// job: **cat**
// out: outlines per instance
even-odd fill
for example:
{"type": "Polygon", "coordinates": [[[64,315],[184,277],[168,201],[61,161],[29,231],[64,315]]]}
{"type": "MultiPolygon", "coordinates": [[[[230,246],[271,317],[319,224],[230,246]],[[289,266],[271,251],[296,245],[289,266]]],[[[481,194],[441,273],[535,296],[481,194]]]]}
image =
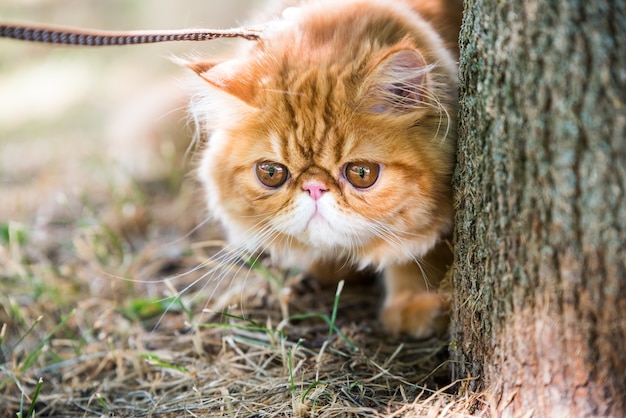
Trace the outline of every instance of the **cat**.
{"type": "Polygon", "coordinates": [[[423,339],[446,331],[449,295],[437,288],[453,259],[449,241],[453,220],[451,177],[455,162],[458,33],[463,6],[457,1],[322,0],[291,2],[281,15],[264,26],[262,38],[239,49],[233,58],[226,60],[193,60],[186,63],[204,82],[190,109],[207,137],[198,168],[210,212],[224,227],[229,243],[252,254],[268,252],[276,264],[286,267],[297,267],[323,282],[358,276],[360,271],[374,269],[382,275],[386,293],[379,316],[387,332],[423,339]]]}

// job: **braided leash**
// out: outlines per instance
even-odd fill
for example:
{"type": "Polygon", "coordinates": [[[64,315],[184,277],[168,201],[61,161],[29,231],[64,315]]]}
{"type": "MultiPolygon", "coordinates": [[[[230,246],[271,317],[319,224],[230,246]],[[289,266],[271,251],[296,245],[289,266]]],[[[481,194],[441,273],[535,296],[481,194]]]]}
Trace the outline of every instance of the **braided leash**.
{"type": "Polygon", "coordinates": [[[136,31],[107,31],[34,24],[24,24],[4,23],[0,22],[0,37],[15,39],[24,41],[71,45],[90,46],[125,45],[180,41],[203,41],[221,38],[243,38],[249,40],[258,40],[262,32],[261,28],[236,28],[223,30],[203,29],[136,31]]]}

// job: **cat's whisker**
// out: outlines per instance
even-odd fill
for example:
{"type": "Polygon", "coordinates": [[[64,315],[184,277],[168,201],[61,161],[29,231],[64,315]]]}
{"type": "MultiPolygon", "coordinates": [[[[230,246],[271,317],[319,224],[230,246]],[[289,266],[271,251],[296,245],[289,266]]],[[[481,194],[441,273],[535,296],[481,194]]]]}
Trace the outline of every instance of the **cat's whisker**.
{"type": "MultiPolygon", "coordinates": [[[[170,310],[176,304],[181,300],[182,296],[199,283],[204,281],[205,283],[200,290],[204,290],[212,279],[206,280],[207,278],[212,276],[215,272],[223,269],[225,264],[231,265],[237,260],[236,255],[234,256],[223,249],[219,252],[222,253],[218,259],[224,257],[224,259],[217,263],[215,257],[212,257],[201,263],[191,271],[196,271],[209,265],[212,263],[216,263],[214,267],[205,272],[198,278],[193,281],[182,289],[167,297],[161,299],[160,303],[171,299],[171,301],[168,305],[155,325],[154,329],[158,328],[165,316],[170,310]]],[[[176,277],[170,278],[164,281],[170,282],[182,275],[178,275],[176,277]]],[[[202,292],[197,292],[195,296],[191,298],[190,302],[191,302],[202,292]]]]}
{"type": "MultiPolygon", "coordinates": [[[[130,279],[125,277],[103,272],[104,275],[115,279],[137,284],[146,284],[171,283],[183,278],[193,273],[200,271],[215,262],[215,257],[210,258],[201,262],[196,266],[176,275],[168,276],[158,280],[148,280],[130,279]]],[[[188,290],[192,288],[214,272],[224,264],[221,261],[218,265],[213,267],[179,291],[176,292],[169,296],[156,300],[156,302],[164,302],[171,299],[170,303],[166,307],[154,327],[156,329],[160,324],[165,316],[175,304],[177,304],[181,298],[188,290]]],[[[165,245],[170,245],[184,238],[179,239],[165,245]]],[[[218,254],[222,253],[224,250],[223,248],[218,254]]]]}
{"type": "MultiPolygon", "coordinates": [[[[244,287],[252,270],[250,266],[258,262],[260,258],[279,235],[270,225],[266,225],[259,231],[257,231],[259,239],[256,240],[260,243],[250,250],[242,248],[235,248],[235,257],[239,260],[243,261],[243,263],[239,263],[237,270],[233,272],[233,270],[236,264],[231,262],[227,270],[221,272],[219,276],[215,279],[220,282],[228,276],[236,277],[246,265],[248,268],[243,279],[243,285],[244,287]]],[[[244,292],[240,292],[240,303],[242,314],[245,318],[244,299],[244,292]]],[[[209,298],[209,300],[213,298],[217,285],[209,298]]],[[[232,284],[232,280],[228,288],[230,292],[232,284]]],[[[208,306],[208,301],[206,307],[208,306]]]]}
{"type": "Polygon", "coordinates": [[[434,269],[434,267],[429,264],[424,260],[413,255],[403,243],[401,238],[396,234],[386,225],[378,223],[376,232],[379,237],[386,240],[391,245],[398,249],[400,251],[404,250],[407,254],[408,258],[414,262],[418,267],[422,275],[427,291],[435,288],[430,279],[429,275],[424,267],[430,267],[434,269]]]}
{"type": "Polygon", "coordinates": [[[358,238],[358,232],[355,227],[351,227],[352,233],[347,234],[349,241],[348,252],[348,256],[354,259],[356,259],[366,252],[365,251],[363,246],[363,242],[358,238]]]}
{"type": "MultiPolygon", "coordinates": [[[[211,269],[204,273],[201,277],[197,279],[173,296],[178,297],[182,295],[199,282],[213,275],[217,271],[222,271],[225,266],[231,266],[237,264],[236,261],[240,259],[241,253],[236,247],[233,252],[233,247],[228,245],[224,247],[214,255],[188,271],[162,280],[163,282],[177,279],[211,265],[215,265],[211,269]]],[[[204,222],[208,222],[207,218],[204,222]]],[[[154,280],[149,282],[154,283],[154,280]]]]}
{"type": "MultiPolygon", "coordinates": [[[[105,276],[113,279],[136,284],[154,284],[163,283],[180,279],[186,276],[204,268],[211,262],[207,260],[190,269],[183,272],[156,280],[152,280],[133,279],[122,276],[112,274],[103,270],[102,274],[105,276]]],[[[158,246],[155,250],[156,251],[162,248],[173,246],[187,239],[201,227],[210,221],[210,218],[204,218],[198,225],[181,237],[158,246]]],[[[191,244],[191,248],[195,245],[191,244]]]]}
{"type": "Polygon", "coordinates": [[[408,252],[406,246],[404,246],[402,242],[397,235],[385,229],[373,226],[371,229],[374,234],[389,244],[397,250],[403,252],[408,252]]]}
{"type": "Polygon", "coordinates": [[[438,81],[437,76],[433,70],[440,64],[437,62],[424,67],[421,72],[407,74],[408,81],[400,80],[400,83],[394,85],[396,89],[404,94],[392,96],[391,99],[396,106],[417,109],[427,107],[439,112],[440,117],[440,121],[434,136],[435,138],[439,138],[439,133],[442,123],[445,113],[446,127],[446,131],[442,138],[443,140],[448,136],[450,128],[449,126],[450,116],[446,107],[441,102],[439,98],[440,96],[439,92],[443,92],[447,91],[446,85],[438,81]],[[421,74],[426,74],[429,73],[434,74],[429,83],[419,84],[412,81],[421,74]],[[411,94],[414,92],[418,93],[417,95],[411,94]]]}
{"type": "Polygon", "coordinates": [[[399,234],[416,239],[426,238],[427,236],[424,234],[417,233],[409,231],[405,228],[399,228],[397,227],[376,219],[368,219],[369,222],[376,225],[381,228],[383,228],[391,233],[398,235],[399,234]]]}
{"type": "MultiPolygon", "coordinates": [[[[420,259],[420,265],[425,268],[423,269],[426,271],[431,271],[435,277],[436,276],[445,273],[445,271],[443,271],[439,268],[431,263],[429,263],[424,259],[420,259]]],[[[428,280],[427,285],[430,285],[432,288],[436,288],[435,284],[433,283],[428,279],[427,278],[426,274],[424,274],[425,280],[428,280]]]]}
{"type": "Polygon", "coordinates": [[[401,252],[407,257],[414,260],[414,257],[409,247],[405,243],[406,240],[401,237],[390,229],[383,223],[378,222],[371,225],[371,229],[375,234],[397,250],[401,252]]]}
{"type": "Polygon", "coordinates": [[[202,140],[204,134],[203,124],[202,120],[197,112],[191,110],[196,107],[200,107],[201,99],[197,96],[192,96],[190,102],[188,106],[190,110],[187,114],[186,123],[187,126],[191,125],[192,129],[193,135],[189,144],[185,152],[184,158],[187,159],[190,154],[195,151],[199,149],[203,141],[202,140]]]}
{"type": "MultiPolygon", "coordinates": [[[[446,131],[442,137],[443,141],[447,138],[450,133],[451,129],[452,129],[451,124],[452,119],[449,112],[448,107],[443,104],[440,99],[440,95],[436,94],[432,94],[434,100],[437,104],[440,115],[445,113],[446,127],[446,131]]],[[[446,79],[441,81],[442,82],[437,82],[436,88],[441,91],[446,91],[446,87],[448,87],[446,79]]],[[[448,97],[447,100],[451,100],[448,97]]]]}
{"type": "MultiPolygon", "coordinates": [[[[208,296],[205,306],[205,311],[208,307],[210,302],[214,298],[215,294],[219,287],[220,283],[228,277],[236,277],[244,268],[248,267],[244,281],[244,286],[251,270],[249,267],[251,258],[250,254],[246,249],[238,247],[230,247],[231,249],[225,258],[209,272],[202,277],[205,278],[211,276],[205,283],[202,289],[203,291],[211,281],[215,283],[212,291],[208,296]],[[217,271],[218,275],[214,275],[217,271]]],[[[229,294],[233,282],[231,280],[226,293],[229,294]]],[[[260,251],[253,262],[256,262],[262,253],[260,251]]],[[[191,299],[193,300],[203,292],[199,292],[191,299]]]]}
{"type": "Polygon", "coordinates": [[[445,106],[441,102],[437,94],[432,93],[429,91],[425,91],[424,94],[428,101],[429,106],[438,112],[439,116],[439,122],[436,130],[433,136],[433,139],[440,138],[443,140],[448,136],[450,129],[450,116],[448,111],[445,106]],[[444,123],[444,119],[445,121],[446,129],[445,133],[441,137],[439,134],[441,127],[444,123]]]}
{"type": "Polygon", "coordinates": [[[162,120],[175,113],[182,111],[186,111],[187,107],[187,105],[183,105],[183,106],[174,107],[171,109],[161,114],[161,115],[154,119],[154,123],[162,120]]]}
{"type": "Polygon", "coordinates": [[[192,268],[181,273],[178,273],[174,275],[165,277],[157,280],[149,279],[133,279],[126,277],[118,275],[113,274],[106,271],[102,271],[101,274],[106,277],[113,279],[135,284],[160,284],[180,279],[190,274],[200,270],[204,268],[208,265],[209,261],[205,261],[192,268]]]}
{"type": "Polygon", "coordinates": [[[200,228],[204,226],[209,223],[212,219],[212,217],[208,216],[210,217],[206,217],[195,226],[192,229],[182,236],[171,241],[167,242],[162,246],[164,247],[171,246],[179,243],[187,239],[194,233],[200,230],[200,228]]]}
{"type": "Polygon", "coordinates": [[[418,267],[420,271],[426,288],[426,292],[432,291],[431,290],[431,288],[434,289],[433,285],[432,285],[430,280],[422,264],[422,260],[418,260],[416,257],[412,257],[415,263],[418,267]]]}
{"type": "Polygon", "coordinates": [[[279,211],[268,211],[270,212],[266,212],[253,215],[238,215],[238,218],[245,219],[249,219],[256,218],[265,217],[265,219],[269,219],[269,218],[274,215],[279,211]]]}

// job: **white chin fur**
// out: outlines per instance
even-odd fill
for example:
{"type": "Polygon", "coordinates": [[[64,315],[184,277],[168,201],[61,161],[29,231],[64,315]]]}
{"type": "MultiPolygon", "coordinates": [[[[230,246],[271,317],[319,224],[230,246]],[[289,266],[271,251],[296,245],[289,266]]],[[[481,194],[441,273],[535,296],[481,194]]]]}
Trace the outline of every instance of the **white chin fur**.
{"type": "Polygon", "coordinates": [[[347,216],[338,210],[331,194],[327,193],[316,202],[304,192],[295,199],[292,210],[282,216],[277,216],[272,222],[274,227],[282,233],[291,237],[314,250],[331,250],[335,249],[342,252],[350,250],[349,246],[360,246],[371,240],[370,233],[362,226],[364,222],[358,215],[354,214],[347,216]]]}

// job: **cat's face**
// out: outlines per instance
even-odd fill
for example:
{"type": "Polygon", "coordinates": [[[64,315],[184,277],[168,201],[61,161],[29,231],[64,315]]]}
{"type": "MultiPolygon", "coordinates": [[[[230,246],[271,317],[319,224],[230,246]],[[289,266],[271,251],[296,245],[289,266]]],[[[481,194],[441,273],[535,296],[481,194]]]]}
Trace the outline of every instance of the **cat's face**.
{"type": "Polygon", "coordinates": [[[308,22],[291,22],[238,59],[216,65],[201,63],[191,66],[212,85],[208,98],[199,102],[198,108],[205,110],[212,131],[199,168],[211,210],[224,224],[231,240],[253,252],[264,251],[284,256],[291,251],[308,252],[312,258],[347,257],[357,264],[398,262],[423,255],[451,227],[451,201],[450,178],[454,161],[453,103],[456,91],[455,74],[448,66],[430,62],[437,56],[423,38],[404,36],[389,41],[377,39],[358,41],[373,30],[363,21],[350,25],[350,15],[332,17],[327,12],[313,17],[314,27],[308,22]]]}

